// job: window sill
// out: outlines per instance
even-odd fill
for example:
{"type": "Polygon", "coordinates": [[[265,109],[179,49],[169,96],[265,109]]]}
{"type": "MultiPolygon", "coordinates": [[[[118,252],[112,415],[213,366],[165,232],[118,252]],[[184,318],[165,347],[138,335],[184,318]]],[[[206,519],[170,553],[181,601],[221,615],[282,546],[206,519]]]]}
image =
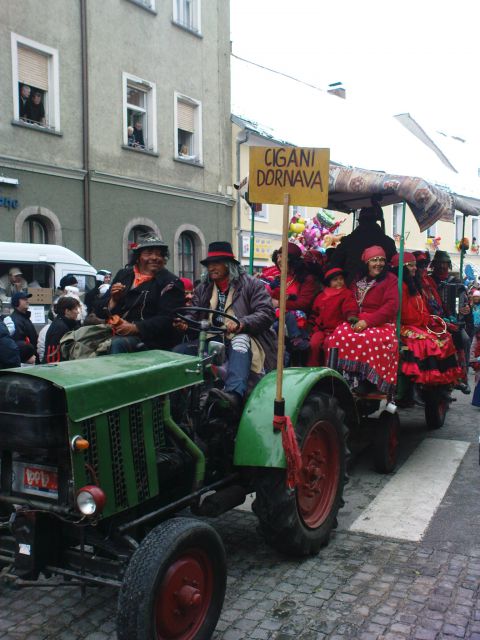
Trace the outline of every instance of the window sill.
{"type": "Polygon", "coordinates": [[[191,28],[179,22],[174,19],[172,19],[172,24],[176,27],[193,35],[201,39],[203,38],[203,36],[201,32],[191,28]]]}
{"type": "Polygon", "coordinates": [[[62,133],[53,129],[40,125],[27,123],[19,120],[12,120],[11,123],[12,125],[42,133],[56,136],[63,137],[62,133]]]}
{"type": "Polygon", "coordinates": [[[204,164],[202,162],[176,156],[173,160],[182,164],[186,164],[192,166],[202,168],[204,168],[204,164]]]}
{"type": "Polygon", "coordinates": [[[137,147],[131,147],[126,145],[122,145],[122,149],[132,152],[141,154],[155,157],[159,157],[159,155],[157,152],[139,148],[137,147]]]}
{"type": "Polygon", "coordinates": [[[151,7],[148,6],[140,0],[127,0],[133,4],[134,4],[148,12],[154,15],[157,15],[157,11],[151,7]]]}

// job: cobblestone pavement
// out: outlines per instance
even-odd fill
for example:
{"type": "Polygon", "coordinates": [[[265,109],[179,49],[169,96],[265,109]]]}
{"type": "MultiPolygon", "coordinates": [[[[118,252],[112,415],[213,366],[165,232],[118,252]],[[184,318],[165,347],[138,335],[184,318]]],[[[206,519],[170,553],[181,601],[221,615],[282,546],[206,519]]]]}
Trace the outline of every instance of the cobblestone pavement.
{"type": "MultiPolygon", "coordinates": [[[[340,639],[379,640],[433,640],[461,638],[480,639],[480,541],[477,528],[468,523],[477,520],[478,471],[476,447],[471,446],[443,503],[435,535],[426,535],[423,542],[417,543],[398,541],[349,532],[348,527],[355,513],[371,500],[389,478],[375,476],[365,484],[355,475],[347,490],[347,505],[329,545],[317,556],[299,562],[285,559],[266,546],[256,530],[256,520],[252,513],[236,510],[212,522],[226,544],[228,563],[228,583],[225,604],[213,640],[295,639],[304,640],[340,639]],[[453,523],[445,515],[446,510],[456,507],[464,515],[453,523]],[[452,534],[440,535],[442,527],[451,527],[452,534]],[[470,532],[468,539],[460,534],[464,529],[470,532]]],[[[83,599],[78,587],[54,588],[50,586],[17,590],[0,584],[0,639],[57,640],[103,640],[115,638],[116,592],[110,589],[89,588],[83,599]]],[[[478,429],[478,415],[464,402],[449,414],[449,423],[436,437],[474,441],[473,431],[465,434],[465,425],[474,420],[478,429]]]]}

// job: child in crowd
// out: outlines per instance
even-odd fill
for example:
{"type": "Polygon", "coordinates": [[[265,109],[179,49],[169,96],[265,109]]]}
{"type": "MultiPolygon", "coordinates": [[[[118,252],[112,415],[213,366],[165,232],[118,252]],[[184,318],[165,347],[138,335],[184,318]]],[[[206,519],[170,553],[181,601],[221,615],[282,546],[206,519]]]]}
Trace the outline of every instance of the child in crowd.
{"type": "Polygon", "coordinates": [[[345,272],[339,268],[331,268],[325,273],[324,280],[325,288],[315,297],[309,321],[313,328],[310,338],[310,343],[307,366],[324,366],[324,356],[323,345],[327,336],[331,335],[337,326],[356,317],[360,311],[352,291],[345,284],[345,272]]]}

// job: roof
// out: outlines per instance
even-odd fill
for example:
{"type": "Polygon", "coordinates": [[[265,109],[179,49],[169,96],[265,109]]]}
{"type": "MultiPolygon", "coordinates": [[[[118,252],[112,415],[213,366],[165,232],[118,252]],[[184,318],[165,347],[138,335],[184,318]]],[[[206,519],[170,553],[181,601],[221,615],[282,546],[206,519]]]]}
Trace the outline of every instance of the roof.
{"type": "Polygon", "coordinates": [[[55,263],[60,262],[86,267],[95,274],[96,270],[86,261],[68,248],[62,246],[50,244],[20,243],[14,242],[0,242],[0,260],[18,263],[33,262],[55,263]]]}
{"type": "MultiPolygon", "coordinates": [[[[297,80],[232,56],[231,60],[232,78],[232,115],[245,121],[258,132],[268,131],[271,138],[298,146],[325,147],[330,149],[331,162],[361,171],[372,171],[378,174],[392,174],[392,176],[417,177],[433,186],[438,185],[451,194],[451,207],[476,215],[480,212],[480,182],[448,169],[436,153],[419,139],[407,131],[397,119],[376,112],[374,104],[362,105],[354,104],[297,80]]],[[[453,210],[449,213],[436,218],[453,219],[453,210]]]]}

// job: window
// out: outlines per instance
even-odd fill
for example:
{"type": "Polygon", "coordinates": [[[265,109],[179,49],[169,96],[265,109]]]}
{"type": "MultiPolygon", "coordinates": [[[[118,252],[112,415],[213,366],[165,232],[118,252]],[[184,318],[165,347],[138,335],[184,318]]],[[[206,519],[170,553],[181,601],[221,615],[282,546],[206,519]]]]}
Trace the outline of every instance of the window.
{"type": "Polygon", "coordinates": [[[155,231],[151,228],[146,226],[138,225],[131,228],[128,234],[128,247],[127,256],[129,262],[132,256],[132,250],[135,249],[140,242],[148,237],[155,236],[155,231]]]}
{"type": "Polygon", "coordinates": [[[201,11],[200,0],[174,0],[173,9],[173,18],[174,22],[196,33],[201,33],[201,11]]]}
{"type": "Polygon", "coordinates": [[[124,73],[123,78],[123,100],[124,122],[123,145],[139,150],[157,151],[156,110],[156,85],[152,83],[124,73]]]}
{"type": "Polygon", "coordinates": [[[393,237],[397,236],[401,236],[402,228],[402,224],[403,204],[393,204],[392,225],[392,233],[393,237]]]}
{"type": "Polygon", "coordinates": [[[20,121],[33,126],[54,130],[60,130],[58,58],[58,50],[45,46],[16,34],[11,33],[14,112],[14,121],[20,121]]]}
{"type": "Polygon", "coordinates": [[[472,237],[471,248],[476,247],[478,250],[479,236],[479,222],[478,218],[472,218],[472,237]]]}
{"type": "Polygon", "coordinates": [[[130,0],[135,4],[137,4],[148,9],[152,11],[155,11],[155,0],[130,0]]]}
{"type": "MultiPolygon", "coordinates": [[[[268,214],[268,205],[259,203],[255,205],[254,216],[255,221],[259,221],[268,222],[269,217],[268,214]]],[[[249,215],[250,220],[251,218],[251,208],[249,207],[250,210],[249,215]]]]}
{"type": "Polygon", "coordinates": [[[195,247],[195,241],[192,235],[186,231],[180,234],[178,241],[179,276],[189,278],[194,282],[195,278],[195,266],[196,262],[195,247]]]}
{"type": "Polygon", "coordinates": [[[433,225],[427,229],[426,234],[427,234],[427,238],[431,238],[433,239],[437,237],[436,226],[436,224],[433,225]]]}
{"type": "Polygon", "coordinates": [[[38,216],[30,216],[24,222],[22,230],[22,242],[40,244],[48,244],[48,233],[46,225],[43,222],[38,216]]]}
{"type": "Polygon", "coordinates": [[[175,142],[176,158],[184,161],[198,163],[202,163],[202,126],[201,103],[185,96],[175,93],[175,142]]]}
{"type": "Polygon", "coordinates": [[[455,214],[455,242],[459,242],[461,241],[463,237],[462,233],[463,227],[463,215],[461,214],[455,214]]]}

